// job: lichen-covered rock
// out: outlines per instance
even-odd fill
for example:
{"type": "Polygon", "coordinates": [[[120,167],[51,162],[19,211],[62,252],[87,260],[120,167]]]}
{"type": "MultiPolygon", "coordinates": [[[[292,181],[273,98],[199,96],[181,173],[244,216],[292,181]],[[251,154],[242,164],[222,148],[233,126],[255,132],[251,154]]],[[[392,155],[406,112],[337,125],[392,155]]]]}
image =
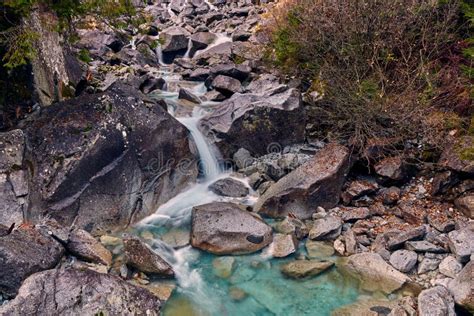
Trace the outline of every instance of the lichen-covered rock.
{"type": "Polygon", "coordinates": [[[146,244],[137,238],[132,237],[124,238],[124,249],[126,261],[127,265],[137,269],[142,272],[147,273],[155,274],[165,276],[173,276],[174,272],[172,266],[157,253],[153,250],[146,244]]]}
{"type": "Polygon", "coordinates": [[[462,306],[466,309],[472,313],[474,313],[474,302],[473,287],[474,265],[474,261],[470,261],[461,271],[454,280],[448,283],[448,288],[454,297],[455,301],[458,305],[462,306]]]}
{"type": "Polygon", "coordinates": [[[272,240],[272,229],[265,222],[248,212],[242,209],[236,204],[221,202],[216,202],[194,207],[192,211],[192,221],[191,244],[194,247],[216,254],[243,254],[255,252],[270,244],[272,240]]]}
{"type": "Polygon", "coordinates": [[[15,299],[0,307],[0,315],[98,315],[102,314],[109,315],[159,315],[161,304],[159,299],[146,289],[132,285],[115,276],[99,273],[88,269],[80,270],[69,268],[44,271],[33,275],[26,279],[15,299]]]}
{"type": "Polygon", "coordinates": [[[384,261],[380,255],[376,253],[361,253],[359,254],[355,254],[347,258],[341,262],[341,268],[347,271],[354,277],[359,280],[363,289],[373,292],[377,291],[381,291],[388,294],[393,292],[399,289],[410,280],[406,275],[398,271],[384,261]]]}
{"type": "Polygon", "coordinates": [[[180,192],[182,188],[197,176],[197,166],[190,148],[189,131],[157,104],[147,99],[143,94],[129,86],[117,83],[104,93],[84,96],[50,106],[26,129],[28,148],[27,158],[35,172],[31,180],[28,217],[32,221],[47,215],[66,226],[73,224],[95,235],[110,229],[122,228],[150,214],[161,204],[180,192]]]}
{"type": "Polygon", "coordinates": [[[282,178],[268,189],[263,196],[261,196],[255,205],[254,210],[267,216],[281,218],[286,216],[290,213],[301,219],[309,219],[318,206],[329,209],[335,206],[339,201],[342,186],[349,168],[349,150],[342,146],[335,144],[329,144],[316,154],[314,158],[282,178]]]}
{"type": "Polygon", "coordinates": [[[459,230],[454,230],[448,234],[449,239],[448,244],[450,249],[452,253],[456,255],[457,259],[462,263],[470,261],[470,257],[474,252],[474,223],[469,223],[467,226],[459,230]]]}
{"type": "Polygon", "coordinates": [[[44,234],[33,227],[27,225],[23,225],[9,234],[0,238],[0,293],[8,297],[15,296],[23,280],[34,273],[53,268],[59,262],[64,252],[62,245],[50,236],[44,234]]]}
{"type": "Polygon", "coordinates": [[[411,271],[415,266],[416,265],[418,256],[415,252],[407,250],[398,250],[391,254],[390,259],[390,264],[395,268],[400,271],[405,273],[411,271]]]}
{"type": "Polygon", "coordinates": [[[454,141],[450,142],[450,145],[446,147],[441,156],[439,163],[440,165],[455,171],[458,172],[467,174],[474,175],[474,161],[471,157],[473,156],[474,152],[474,136],[464,136],[454,141]]]}

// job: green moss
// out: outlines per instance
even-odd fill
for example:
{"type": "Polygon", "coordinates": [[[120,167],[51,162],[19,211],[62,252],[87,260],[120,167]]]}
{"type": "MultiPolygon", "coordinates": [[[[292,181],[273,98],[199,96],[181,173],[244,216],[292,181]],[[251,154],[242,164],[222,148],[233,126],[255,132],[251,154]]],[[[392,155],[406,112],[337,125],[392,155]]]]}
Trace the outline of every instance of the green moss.
{"type": "Polygon", "coordinates": [[[84,49],[81,49],[79,52],[78,56],[79,60],[84,61],[82,62],[88,63],[92,61],[92,59],[88,50],[84,49]]]}
{"type": "Polygon", "coordinates": [[[460,153],[460,157],[462,160],[473,161],[474,161],[474,147],[467,147],[469,148],[464,148],[460,153]]]}

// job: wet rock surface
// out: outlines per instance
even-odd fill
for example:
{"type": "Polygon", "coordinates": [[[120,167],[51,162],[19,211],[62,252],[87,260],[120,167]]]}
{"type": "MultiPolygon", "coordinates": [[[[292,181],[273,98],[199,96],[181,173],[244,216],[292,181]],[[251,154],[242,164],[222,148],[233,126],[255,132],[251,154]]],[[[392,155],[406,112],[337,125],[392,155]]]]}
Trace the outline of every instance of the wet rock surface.
{"type": "Polygon", "coordinates": [[[226,178],[217,181],[210,185],[209,188],[210,190],[218,195],[230,197],[243,197],[249,195],[249,189],[240,181],[230,178],[226,178]]]}
{"type": "Polygon", "coordinates": [[[154,274],[162,276],[174,276],[174,272],[172,266],[157,253],[153,250],[149,246],[139,239],[134,237],[128,237],[124,239],[124,246],[125,258],[126,262],[129,266],[137,269],[142,272],[147,273],[154,274]]]}

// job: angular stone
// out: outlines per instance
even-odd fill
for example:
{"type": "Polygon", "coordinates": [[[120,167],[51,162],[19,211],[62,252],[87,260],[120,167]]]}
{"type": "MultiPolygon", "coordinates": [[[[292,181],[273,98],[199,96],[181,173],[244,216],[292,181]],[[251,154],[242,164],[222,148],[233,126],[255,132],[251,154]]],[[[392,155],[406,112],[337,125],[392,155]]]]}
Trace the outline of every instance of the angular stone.
{"type": "Polygon", "coordinates": [[[0,293],[8,297],[15,296],[22,283],[26,278],[34,273],[53,268],[59,261],[63,255],[64,249],[61,244],[51,237],[43,234],[31,226],[23,225],[9,234],[0,238],[0,293]]]}
{"type": "Polygon", "coordinates": [[[437,286],[432,288],[424,290],[419,294],[418,299],[418,311],[420,316],[432,316],[436,315],[443,316],[455,316],[456,314],[454,310],[454,301],[448,290],[442,286],[437,286]]]}
{"type": "Polygon", "coordinates": [[[349,187],[342,193],[341,197],[344,202],[344,203],[348,204],[355,199],[356,199],[365,195],[371,194],[377,191],[378,190],[378,186],[376,182],[373,182],[365,180],[355,180],[357,181],[352,181],[349,185],[349,187]]]}
{"type": "Polygon", "coordinates": [[[427,272],[436,270],[438,267],[441,261],[440,259],[436,258],[431,258],[425,257],[419,264],[417,273],[419,274],[423,274],[427,272]]]}
{"type": "Polygon", "coordinates": [[[255,252],[270,244],[272,240],[272,229],[265,222],[248,212],[243,210],[236,204],[221,202],[217,202],[194,207],[192,211],[192,219],[191,246],[216,254],[243,254],[255,252]]]}
{"type": "Polygon", "coordinates": [[[346,222],[354,222],[358,220],[365,219],[369,217],[370,217],[370,211],[368,208],[364,207],[345,207],[340,209],[343,211],[341,216],[343,221],[346,222]]]}
{"type": "Polygon", "coordinates": [[[407,250],[398,250],[391,254],[390,259],[390,263],[393,267],[402,272],[406,273],[412,270],[415,266],[416,265],[418,256],[415,252],[407,250]]]}
{"type": "Polygon", "coordinates": [[[443,166],[455,171],[472,175],[474,175],[474,160],[468,159],[469,153],[474,147],[474,137],[467,135],[453,141],[449,142],[449,146],[446,147],[442,154],[438,163],[443,166]]]}
{"type": "Polygon", "coordinates": [[[295,278],[297,279],[315,276],[320,274],[334,265],[334,263],[332,262],[313,260],[296,260],[289,263],[285,264],[281,266],[281,270],[283,274],[291,278],[295,278]]]}
{"type": "Polygon", "coordinates": [[[231,77],[226,76],[222,75],[217,75],[212,82],[211,87],[224,94],[229,96],[235,93],[241,92],[242,88],[240,81],[231,77]]]}
{"type": "Polygon", "coordinates": [[[472,313],[474,313],[474,300],[473,289],[474,261],[470,261],[461,271],[454,280],[453,280],[448,284],[448,288],[454,297],[456,303],[466,309],[472,313]]]}
{"type": "Polygon", "coordinates": [[[124,249],[126,261],[127,265],[137,269],[142,272],[147,273],[155,274],[165,276],[174,276],[174,272],[172,266],[157,253],[153,250],[146,244],[137,238],[133,237],[129,237],[124,239],[124,249]]]}
{"type": "Polygon", "coordinates": [[[277,258],[281,258],[286,257],[296,252],[298,244],[298,242],[295,236],[291,234],[275,234],[273,237],[273,241],[269,247],[269,252],[273,257],[277,258]]]}
{"type": "Polygon", "coordinates": [[[382,176],[391,180],[398,181],[404,180],[407,176],[406,167],[402,158],[400,157],[390,157],[382,160],[375,165],[375,170],[378,175],[382,176]]]}
{"type": "Polygon", "coordinates": [[[187,89],[183,88],[182,87],[179,91],[179,93],[178,98],[184,100],[188,101],[192,103],[199,104],[201,103],[201,100],[197,96],[187,89]]]}
{"type": "Polygon", "coordinates": [[[328,216],[321,219],[315,220],[311,229],[309,233],[309,239],[314,240],[329,240],[337,238],[340,235],[342,227],[342,222],[340,218],[336,216],[328,216]]]}
{"type": "Polygon", "coordinates": [[[457,230],[453,231],[448,234],[449,240],[448,244],[450,249],[453,254],[455,254],[459,261],[462,263],[469,261],[472,253],[474,253],[474,223],[470,223],[467,227],[457,230]]]}
{"type": "Polygon", "coordinates": [[[191,34],[185,29],[177,26],[173,26],[168,28],[161,32],[160,39],[163,41],[162,46],[162,53],[175,52],[185,50],[188,48],[188,38],[191,34]]]}
{"type": "Polygon", "coordinates": [[[124,313],[132,315],[159,315],[161,303],[159,299],[147,290],[133,285],[115,276],[96,272],[89,269],[79,270],[71,268],[66,268],[39,272],[26,279],[15,298],[7,304],[0,306],[0,315],[94,315],[101,313],[108,315],[123,315],[124,313]]]}
{"type": "Polygon", "coordinates": [[[87,232],[81,229],[75,229],[70,232],[66,248],[69,252],[78,257],[82,259],[96,263],[100,263],[106,265],[111,265],[112,261],[112,254],[98,241],[91,235],[87,232]]]}
{"type": "Polygon", "coordinates": [[[439,246],[437,246],[432,243],[425,240],[420,240],[422,241],[407,241],[405,244],[405,248],[416,252],[422,252],[441,253],[447,253],[446,249],[443,248],[439,246]]]}
{"type": "Polygon", "coordinates": [[[249,189],[245,185],[245,184],[240,181],[230,178],[224,178],[226,179],[221,179],[209,185],[209,189],[216,194],[221,196],[234,197],[243,197],[249,195],[249,189]]]}
{"type": "Polygon", "coordinates": [[[456,199],[455,201],[455,205],[464,213],[464,215],[471,219],[474,219],[474,193],[470,193],[470,194],[465,195],[456,199]]]}
{"type": "Polygon", "coordinates": [[[419,226],[419,227],[394,235],[390,236],[387,241],[387,249],[392,250],[398,249],[398,248],[402,247],[405,242],[415,240],[421,239],[425,236],[426,232],[426,227],[424,226],[419,226]]]}
{"type": "Polygon", "coordinates": [[[462,268],[462,264],[457,261],[453,256],[449,256],[445,258],[444,258],[439,265],[439,271],[444,275],[452,278],[456,278],[457,275],[461,272],[462,268]]]}
{"type": "Polygon", "coordinates": [[[335,144],[330,144],[316,154],[314,158],[282,178],[275,184],[270,187],[263,196],[261,196],[255,205],[253,210],[271,217],[283,217],[291,213],[295,216],[301,219],[309,219],[318,206],[328,209],[334,207],[338,202],[342,186],[349,168],[349,151],[345,147],[335,144]]]}
{"type": "Polygon", "coordinates": [[[350,273],[350,274],[361,282],[361,287],[366,290],[373,292],[377,291],[381,291],[387,294],[391,293],[399,289],[410,280],[406,275],[398,271],[386,263],[379,254],[373,253],[361,253],[350,256],[341,263],[341,267],[350,273]]]}

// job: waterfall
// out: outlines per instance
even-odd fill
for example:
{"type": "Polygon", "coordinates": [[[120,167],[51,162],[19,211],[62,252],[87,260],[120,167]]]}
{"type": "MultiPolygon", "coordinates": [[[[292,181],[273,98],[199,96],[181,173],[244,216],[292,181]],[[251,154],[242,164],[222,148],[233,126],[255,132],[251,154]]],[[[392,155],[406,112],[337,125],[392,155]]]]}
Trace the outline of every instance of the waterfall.
{"type": "Polygon", "coordinates": [[[167,66],[164,62],[163,58],[163,54],[161,44],[158,44],[156,48],[156,50],[155,52],[158,59],[159,64],[162,66],[167,66]]]}
{"type": "Polygon", "coordinates": [[[192,46],[192,42],[191,37],[190,39],[189,37],[187,50],[184,56],[185,59],[189,59],[190,57],[192,46]]]}

